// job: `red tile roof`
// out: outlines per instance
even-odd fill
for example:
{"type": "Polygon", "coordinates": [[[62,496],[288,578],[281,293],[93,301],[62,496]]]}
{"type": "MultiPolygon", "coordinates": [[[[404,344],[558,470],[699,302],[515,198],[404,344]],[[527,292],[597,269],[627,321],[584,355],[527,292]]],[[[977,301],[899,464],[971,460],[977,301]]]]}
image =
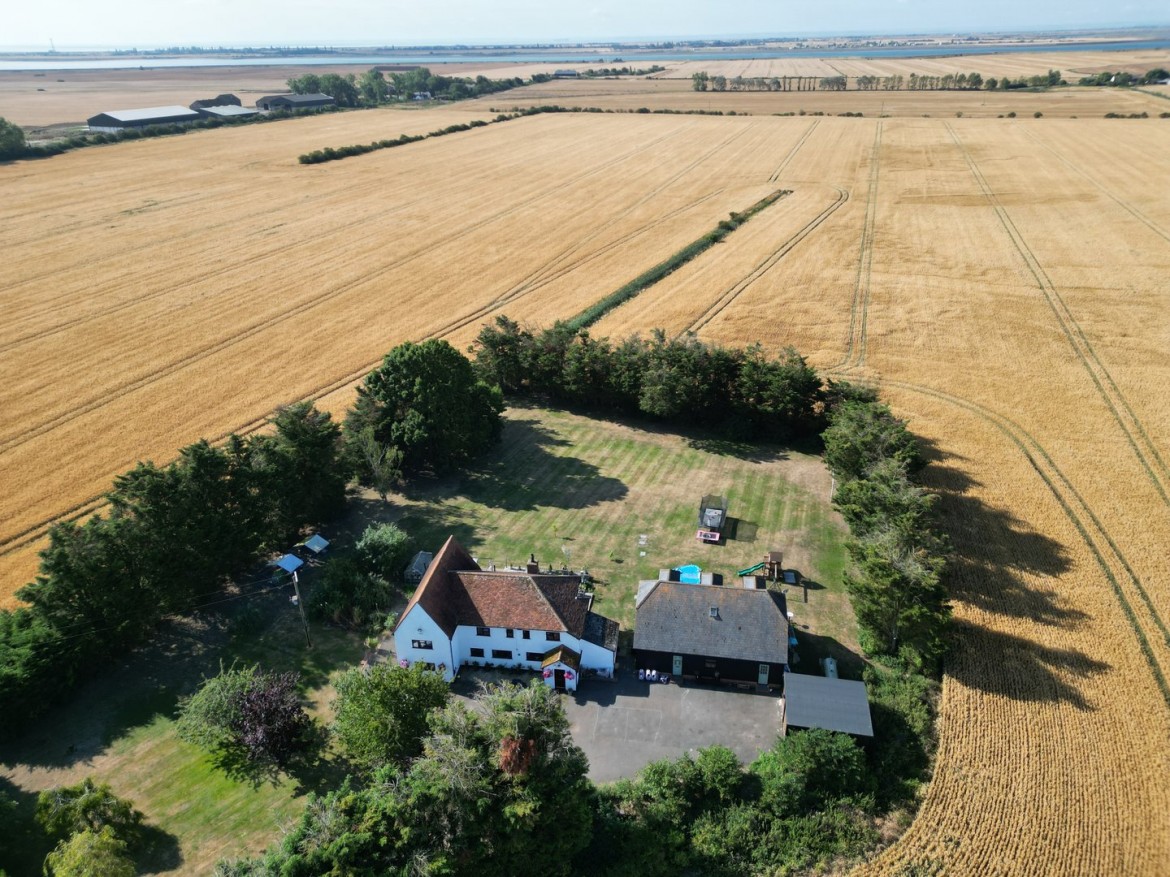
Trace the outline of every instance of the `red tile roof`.
{"type": "Polygon", "coordinates": [[[450,637],[458,625],[568,632],[579,638],[584,634],[591,599],[579,595],[579,577],[572,575],[530,574],[516,571],[483,571],[455,539],[450,537],[435,557],[403,613],[399,623],[417,603],[450,637]]]}

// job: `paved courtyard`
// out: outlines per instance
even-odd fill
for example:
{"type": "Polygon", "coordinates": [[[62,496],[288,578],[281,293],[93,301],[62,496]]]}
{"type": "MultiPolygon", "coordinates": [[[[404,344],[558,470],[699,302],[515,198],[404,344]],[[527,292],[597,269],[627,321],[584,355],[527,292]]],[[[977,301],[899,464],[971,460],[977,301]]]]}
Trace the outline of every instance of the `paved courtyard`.
{"type": "MultiPolygon", "coordinates": [[[[575,741],[589,757],[591,778],[599,783],[632,776],[652,761],[673,758],[719,743],[732,749],[745,764],[753,760],[760,751],[771,747],[780,729],[780,696],[688,683],[683,685],[640,682],[626,671],[615,681],[585,680],[577,693],[565,694],[562,699],[575,741]]],[[[465,669],[453,690],[459,696],[467,697],[476,691],[476,681],[465,669]]],[[[484,676],[489,681],[507,681],[511,676],[495,673],[484,676]]],[[[520,672],[516,680],[527,683],[533,676],[520,672]]]]}

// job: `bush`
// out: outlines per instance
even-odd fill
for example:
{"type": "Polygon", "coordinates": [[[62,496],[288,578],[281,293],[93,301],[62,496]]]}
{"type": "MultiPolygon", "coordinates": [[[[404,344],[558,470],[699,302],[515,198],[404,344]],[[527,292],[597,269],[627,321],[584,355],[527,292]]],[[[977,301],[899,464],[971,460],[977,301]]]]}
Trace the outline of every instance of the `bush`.
{"type": "Polygon", "coordinates": [[[0,160],[8,160],[22,157],[26,149],[26,142],[24,129],[0,116],[0,160]]]}
{"type": "Polygon", "coordinates": [[[389,582],[400,582],[406,565],[412,556],[412,545],[409,536],[393,523],[371,524],[362,534],[355,546],[359,562],[365,572],[389,582]]]}
{"type": "Polygon", "coordinates": [[[133,808],[131,803],[114,795],[108,784],[96,784],[93,779],[87,777],[80,784],[44,790],[39,794],[36,806],[36,820],[45,830],[50,839],[61,840],[83,831],[98,832],[107,828],[130,847],[141,841],[142,813],[133,808]]]}

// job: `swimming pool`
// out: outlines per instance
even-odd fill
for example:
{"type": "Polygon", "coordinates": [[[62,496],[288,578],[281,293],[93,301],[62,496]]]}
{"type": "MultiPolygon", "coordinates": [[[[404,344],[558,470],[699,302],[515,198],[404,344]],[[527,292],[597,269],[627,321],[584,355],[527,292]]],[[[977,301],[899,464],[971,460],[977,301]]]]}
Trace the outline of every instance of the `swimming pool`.
{"type": "Polygon", "coordinates": [[[676,568],[680,575],[680,580],[682,583],[695,584],[700,584],[701,580],[701,569],[698,565],[690,564],[676,568]]]}

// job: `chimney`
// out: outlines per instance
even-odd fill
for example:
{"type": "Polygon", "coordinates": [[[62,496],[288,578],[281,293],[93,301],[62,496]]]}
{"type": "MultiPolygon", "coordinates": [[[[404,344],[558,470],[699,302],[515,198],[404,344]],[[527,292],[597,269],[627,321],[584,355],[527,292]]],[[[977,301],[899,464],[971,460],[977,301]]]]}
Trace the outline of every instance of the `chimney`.
{"type": "Polygon", "coordinates": [[[720,620],[719,610],[717,606],[711,606],[709,612],[710,617],[717,620],[720,620]]]}
{"type": "Polygon", "coordinates": [[[530,555],[530,559],[527,565],[526,570],[528,574],[537,574],[540,572],[540,568],[539,564],[536,560],[534,553],[530,555]]]}

